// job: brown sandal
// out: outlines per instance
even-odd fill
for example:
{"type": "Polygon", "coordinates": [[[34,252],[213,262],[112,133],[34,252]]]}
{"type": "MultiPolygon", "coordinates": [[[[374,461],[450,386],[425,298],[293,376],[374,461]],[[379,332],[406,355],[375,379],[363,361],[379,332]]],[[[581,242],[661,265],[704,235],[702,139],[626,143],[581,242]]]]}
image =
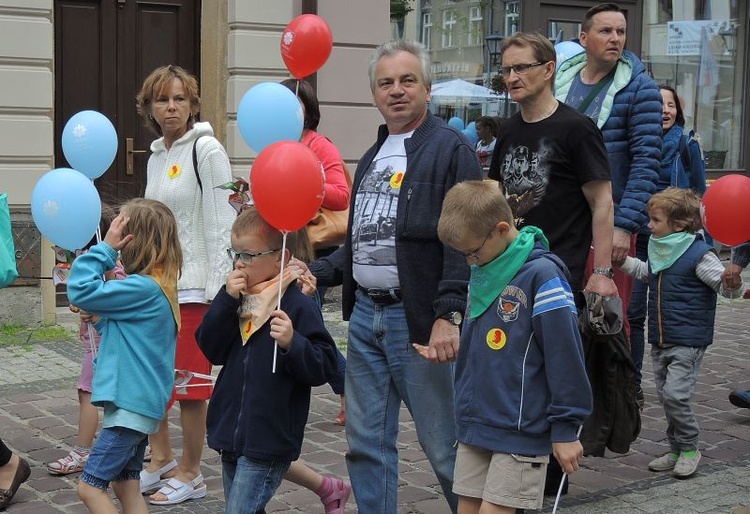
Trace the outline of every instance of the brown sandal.
{"type": "Polygon", "coordinates": [[[4,510],[14,497],[21,484],[27,481],[30,476],[31,472],[30,466],[24,459],[19,456],[19,463],[12,482],[10,489],[0,489],[0,510],[4,510]]]}
{"type": "Polygon", "coordinates": [[[345,426],[346,422],[346,414],[344,410],[342,410],[334,420],[333,423],[340,426],[345,426]]]}

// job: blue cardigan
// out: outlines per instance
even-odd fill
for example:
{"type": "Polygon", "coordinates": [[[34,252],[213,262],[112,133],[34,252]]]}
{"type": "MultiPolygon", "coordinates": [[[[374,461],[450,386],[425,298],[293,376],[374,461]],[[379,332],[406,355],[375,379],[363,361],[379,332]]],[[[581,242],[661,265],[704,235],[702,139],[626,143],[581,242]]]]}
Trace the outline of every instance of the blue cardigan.
{"type": "Polygon", "coordinates": [[[100,347],[95,362],[92,403],[101,406],[109,402],[120,408],[154,419],[162,420],[174,386],[175,353],[178,327],[169,301],[156,281],[151,276],[132,274],[121,280],[103,281],[104,272],[114,268],[118,253],[103,241],[75,259],[68,281],[67,290],[70,303],[101,317],[95,328],[101,335],[100,347]]]}
{"type": "MultiPolygon", "coordinates": [[[[662,118],[662,100],[660,90],[648,75],[642,62],[631,52],[625,50],[617,65],[615,76],[607,91],[597,123],[602,132],[610,163],[615,211],[614,227],[633,234],[648,223],[646,205],[651,195],[655,192],[661,156],[662,118]]],[[[576,76],[586,64],[586,53],[581,53],[562,63],[555,79],[555,97],[564,102],[576,76]]]]}

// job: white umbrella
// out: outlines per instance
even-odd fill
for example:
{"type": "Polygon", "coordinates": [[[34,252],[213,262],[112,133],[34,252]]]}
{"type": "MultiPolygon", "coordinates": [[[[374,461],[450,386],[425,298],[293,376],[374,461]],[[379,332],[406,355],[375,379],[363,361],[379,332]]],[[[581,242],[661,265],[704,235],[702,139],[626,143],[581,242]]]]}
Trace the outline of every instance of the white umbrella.
{"type": "Polygon", "coordinates": [[[443,102],[480,102],[488,100],[500,100],[502,97],[492,90],[483,86],[465,81],[461,79],[455,79],[444,82],[433,84],[431,90],[431,96],[434,101],[443,102]]]}

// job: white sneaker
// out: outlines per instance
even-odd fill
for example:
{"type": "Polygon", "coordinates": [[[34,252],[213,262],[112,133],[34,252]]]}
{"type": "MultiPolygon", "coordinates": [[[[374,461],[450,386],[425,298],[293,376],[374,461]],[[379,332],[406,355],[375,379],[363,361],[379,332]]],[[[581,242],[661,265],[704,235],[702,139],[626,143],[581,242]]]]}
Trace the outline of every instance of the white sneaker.
{"type": "Polygon", "coordinates": [[[684,452],[681,453],[674,467],[673,472],[674,476],[678,478],[686,478],[692,476],[696,471],[702,454],[696,450],[694,457],[687,457],[684,452]]]}
{"type": "Polygon", "coordinates": [[[668,453],[664,455],[651,461],[648,465],[649,470],[654,471],[666,471],[674,469],[678,461],[678,455],[674,453],[668,453]]]}

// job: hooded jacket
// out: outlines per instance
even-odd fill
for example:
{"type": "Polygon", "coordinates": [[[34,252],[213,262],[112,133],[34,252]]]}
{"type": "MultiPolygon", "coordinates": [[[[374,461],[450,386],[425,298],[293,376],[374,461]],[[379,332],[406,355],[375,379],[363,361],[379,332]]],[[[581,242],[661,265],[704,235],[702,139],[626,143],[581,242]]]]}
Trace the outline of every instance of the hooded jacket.
{"type": "MultiPolygon", "coordinates": [[[[608,88],[596,123],[602,132],[610,163],[615,214],[614,227],[633,234],[647,224],[646,204],[656,189],[661,156],[662,118],[662,100],[660,91],[652,79],[647,75],[644,65],[632,52],[624,51],[618,62],[614,78],[608,88]]],[[[575,78],[587,63],[586,53],[581,53],[562,63],[555,79],[555,96],[560,101],[565,101],[575,78]]]]}
{"type": "Polygon", "coordinates": [[[575,441],[577,430],[591,411],[592,398],[584,363],[582,344],[577,322],[577,314],[564,263],[537,243],[528,259],[492,305],[478,317],[465,319],[456,367],[456,419],[458,441],[500,453],[531,455],[546,455],[551,453],[551,443],[575,441]]]}

